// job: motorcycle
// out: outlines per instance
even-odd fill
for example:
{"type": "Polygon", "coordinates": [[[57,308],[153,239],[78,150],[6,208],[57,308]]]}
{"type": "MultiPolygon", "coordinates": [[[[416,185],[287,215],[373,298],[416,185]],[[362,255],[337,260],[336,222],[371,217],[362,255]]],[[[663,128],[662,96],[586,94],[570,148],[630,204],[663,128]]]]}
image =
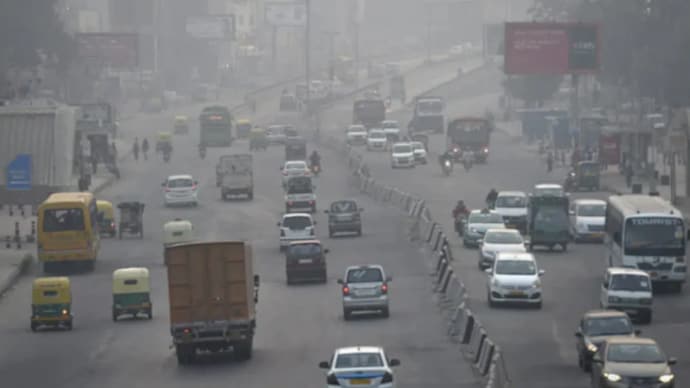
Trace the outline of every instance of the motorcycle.
{"type": "Polygon", "coordinates": [[[455,218],[454,223],[455,229],[459,236],[459,237],[463,237],[464,233],[465,226],[467,218],[465,214],[460,214],[455,218]]]}
{"type": "Polygon", "coordinates": [[[442,169],[444,176],[449,176],[452,171],[453,167],[453,164],[451,160],[449,159],[447,159],[443,161],[442,165],[442,169]]]}
{"type": "Polygon", "coordinates": [[[312,164],[310,168],[314,176],[318,176],[321,170],[320,165],[316,164],[312,164]]]}

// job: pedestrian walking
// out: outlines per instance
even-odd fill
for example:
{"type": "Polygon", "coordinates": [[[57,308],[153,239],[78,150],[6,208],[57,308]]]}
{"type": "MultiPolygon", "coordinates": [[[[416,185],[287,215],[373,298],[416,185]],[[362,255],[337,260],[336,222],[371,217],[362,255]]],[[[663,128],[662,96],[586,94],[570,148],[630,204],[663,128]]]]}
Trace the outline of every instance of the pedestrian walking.
{"type": "Polygon", "coordinates": [[[136,162],[137,161],[139,160],[139,143],[138,138],[139,137],[135,138],[133,146],[133,154],[136,162]]]}

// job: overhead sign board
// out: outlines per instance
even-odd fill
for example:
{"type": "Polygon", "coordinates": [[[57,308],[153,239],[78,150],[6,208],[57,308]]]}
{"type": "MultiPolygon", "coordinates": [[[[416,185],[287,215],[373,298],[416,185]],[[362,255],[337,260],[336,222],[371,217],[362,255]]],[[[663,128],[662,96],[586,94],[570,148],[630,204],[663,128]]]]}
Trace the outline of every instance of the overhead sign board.
{"type": "Polygon", "coordinates": [[[139,63],[139,35],[131,33],[77,33],[76,38],[79,57],[88,62],[117,69],[127,69],[137,67],[139,63]]]}
{"type": "Polygon", "coordinates": [[[18,154],[8,165],[6,169],[6,189],[14,191],[26,191],[31,190],[32,184],[32,160],[30,154],[18,154]]]}
{"type": "Polygon", "coordinates": [[[306,5],[304,3],[290,2],[273,2],[264,4],[265,15],[265,19],[267,23],[274,26],[289,27],[297,27],[306,25],[307,15],[306,5]]]}
{"type": "Polygon", "coordinates": [[[189,17],[186,22],[186,32],[191,36],[198,39],[219,40],[233,40],[235,36],[235,20],[234,15],[213,15],[211,16],[189,17]]]}
{"type": "Polygon", "coordinates": [[[567,74],[584,74],[597,72],[599,68],[600,43],[598,25],[594,24],[574,23],[531,23],[505,23],[505,30],[504,71],[508,74],[540,74],[544,75],[567,74]]]}

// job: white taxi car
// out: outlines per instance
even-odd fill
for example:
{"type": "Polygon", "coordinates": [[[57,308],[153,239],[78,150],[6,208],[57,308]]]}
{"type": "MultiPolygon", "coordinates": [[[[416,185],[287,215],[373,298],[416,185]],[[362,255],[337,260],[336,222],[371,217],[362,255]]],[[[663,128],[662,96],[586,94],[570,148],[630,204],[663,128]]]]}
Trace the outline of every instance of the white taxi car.
{"type": "Polygon", "coordinates": [[[315,235],[315,228],[316,222],[309,213],[290,213],[283,215],[282,221],[278,222],[277,225],[280,229],[280,250],[282,251],[286,249],[292,241],[297,241],[314,239],[315,235]]]}
{"type": "Polygon", "coordinates": [[[416,141],[409,143],[411,144],[413,148],[414,158],[416,163],[427,164],[427,152],[425,148],[423,143],[416,141]]]}
{"type": "Polygon", "coordinates": [[[391,164],[392,168],[400,168],[405,167],[410,168],[415,167],[415,160],[413,146],[409,143],[395,143],[391,148],[391,164]]]}
{"type": "Polygon", "coordinates": [[[514,229],[500,228],[502,229],[491,229],[487,230],[482,240],[480,241],[478,266],[480,270],[491,267],[495,259],[496,255],[500,252],[526,252],[526,245],[519,231],[514,229]]]}
{"type": "Polygon", "coordinates": [[[387,143],[388,143],[386,135],[384,131],[380,129],[371,129],[368,134],[367,141],[367,146],[366,144],[367,151],[385,151],[387,147],[387,143]]]}
{"type": "Polygon", "coordinates": [[[187,205],[198,206],[198,182],[190,175],[171,175],[161,184],[164,189],[164,196],[165,206],[180,205],[187,205]]]}
{"type": "Polygon", "coordinates": [[[346,140],[348,145],[363,145],[367,143],[367,132],[366,128],[362,125],[350,125],[346,131],[346,140]]]}
{"type": "Polygon", "coordinates": [[[383,348],[376,346],[357,346],[355,347],[345,347],[336,349],[333,355],[329,361],[323,361],[319,363],[319,367],[328,370],[326,377],[326,383],[329,388],[351,387],[366,388],[394,388],[395,384],[394,373],[392,368],[400,365],[400,361],[396,359],[389,359],[386,354],[383,348]]]}
{"type": "Polygon", "coordinates": [[[497,255],[492,268],[486,269],[488,276],[488,303],[492,307],[499,303],[522,303],[531,305],[537,308],[541,308],[542,304],[542,287],[541,278],[544,274],[543,270],[539,270],[534,256],[530,253],[502,252],[497,255]]]}

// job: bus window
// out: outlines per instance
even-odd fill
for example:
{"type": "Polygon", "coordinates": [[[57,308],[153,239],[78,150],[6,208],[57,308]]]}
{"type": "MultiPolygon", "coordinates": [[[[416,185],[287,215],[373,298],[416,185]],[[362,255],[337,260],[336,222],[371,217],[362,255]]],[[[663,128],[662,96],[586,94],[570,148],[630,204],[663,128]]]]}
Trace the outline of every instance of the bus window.
{"type": "Polygon", "coordinates": [[[70,209],[48,209],[44,211],[43,231],[47,232],[82,231],[85,229],[84,220],[84,214],[81,208],[72,208],[70,209]]]}

